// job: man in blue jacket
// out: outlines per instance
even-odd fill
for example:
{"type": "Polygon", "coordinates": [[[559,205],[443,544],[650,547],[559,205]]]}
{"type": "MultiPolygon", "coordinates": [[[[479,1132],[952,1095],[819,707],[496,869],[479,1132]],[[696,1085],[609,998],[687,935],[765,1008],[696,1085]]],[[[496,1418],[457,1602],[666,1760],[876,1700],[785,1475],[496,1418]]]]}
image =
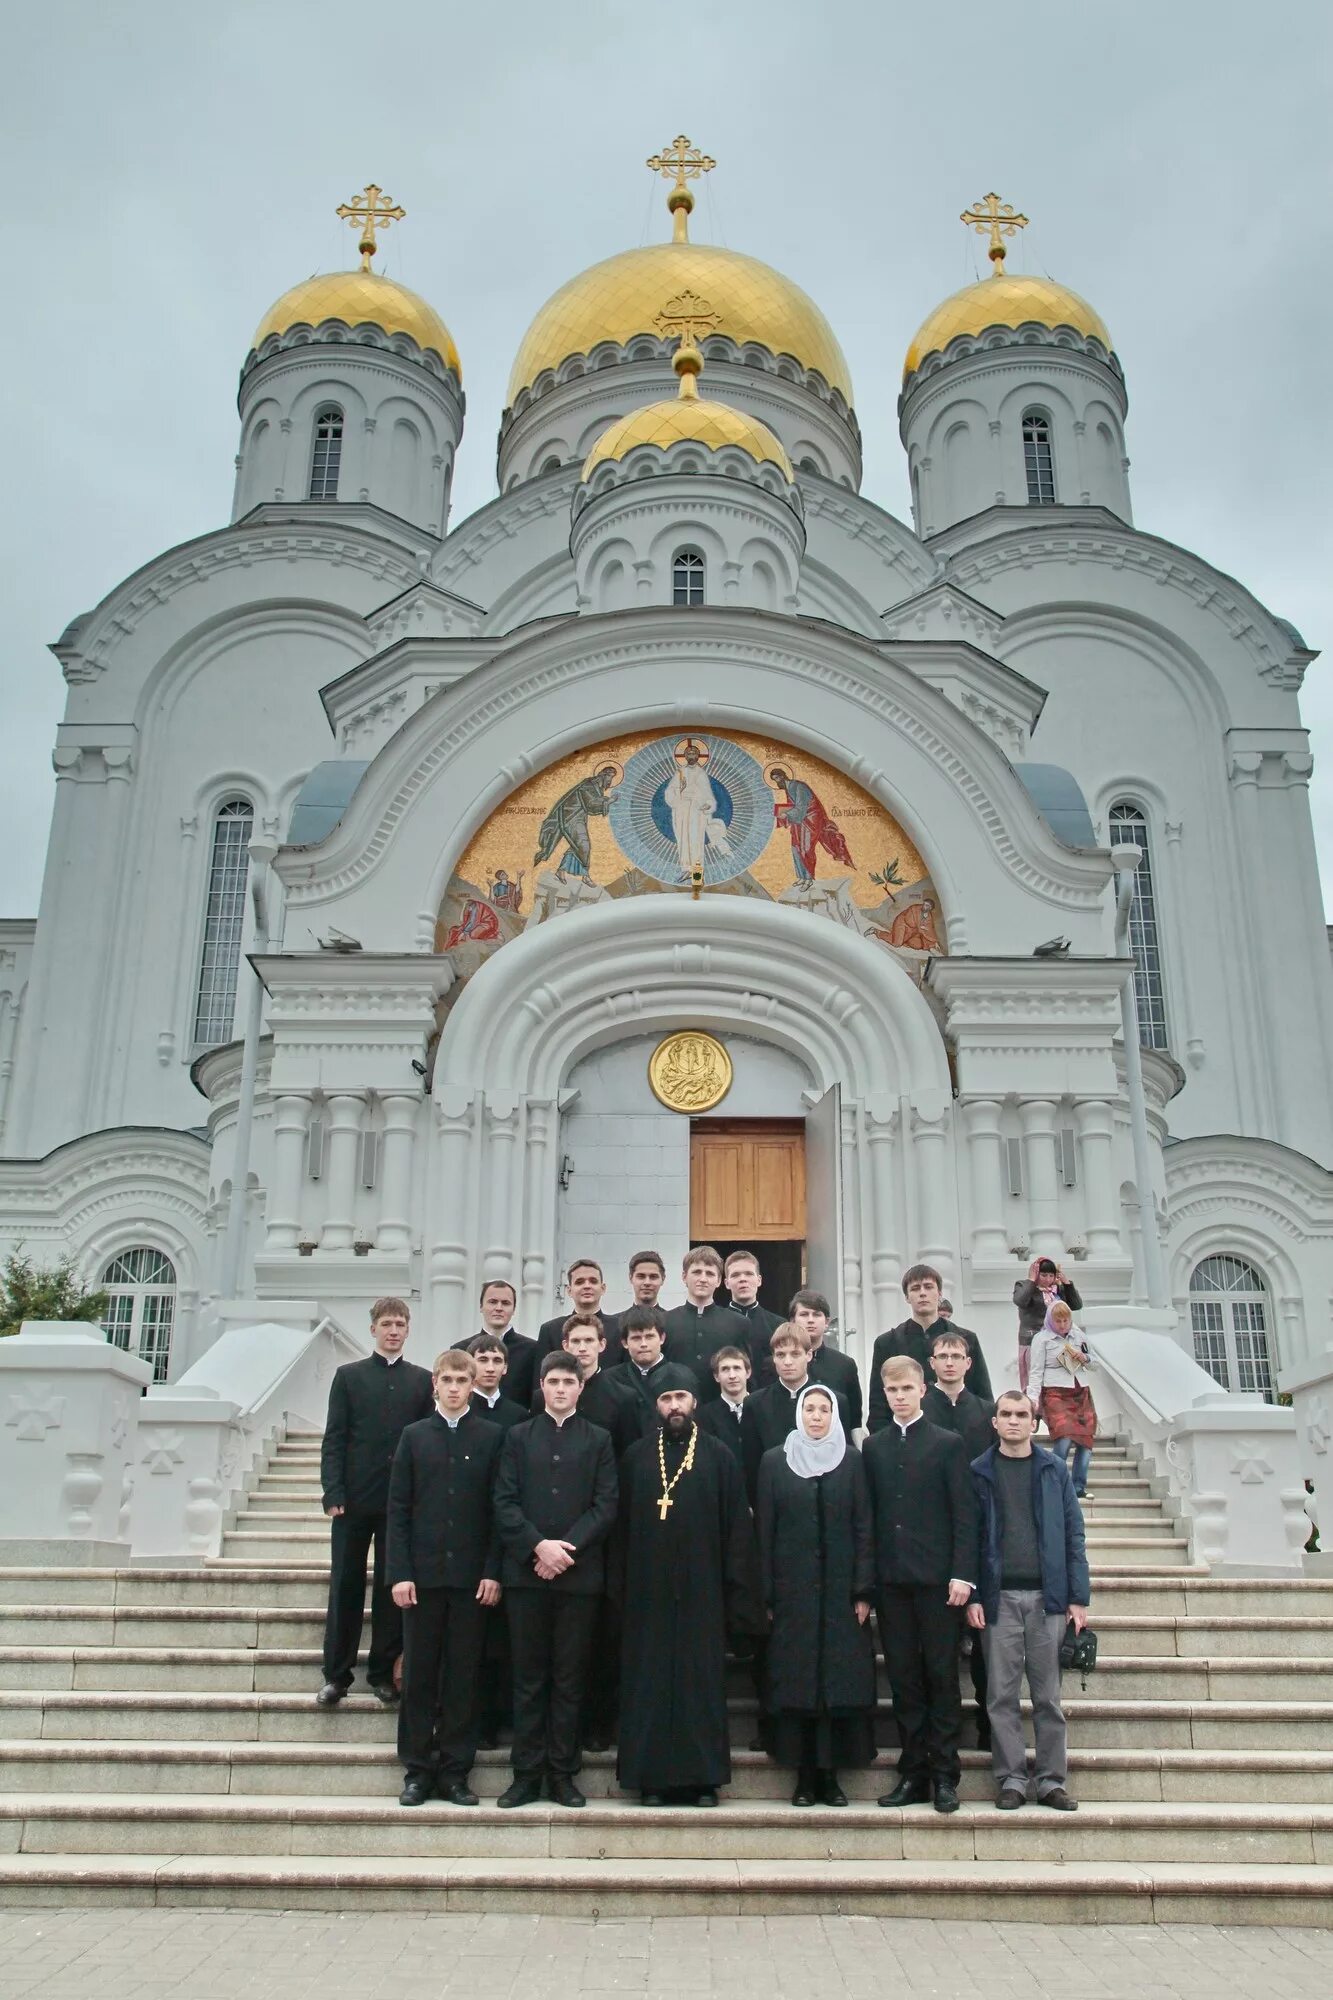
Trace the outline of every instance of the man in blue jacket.
{"type": "Polygon", "coordinates": [[[999,1396],[993,1421],[998,1441],[971,1463],[980,1515],[979,1581],[967,1614],[969,1624],[982,1635],[986,1661],[993,1770],[1000,1810],[1017,1809],[1028,1801],[1028,1777],[1020,1701],[1022,1680],[1026,1673],[1033,1707],[1036,1755],[1034,1777],[1038,1803],[1059,1811],[1075,1811],[1078,1803],[1067,1791],[1067,1732],[1060,1700],[1060,1647],[1070,1619],[1080,1632],[1087,1623],[1090,1588],[1083,1520],[1067,1467],[1051,1452],[1033,1444],[1035,1418],[1029,1399],[1017,1390],[999,1396]]]}

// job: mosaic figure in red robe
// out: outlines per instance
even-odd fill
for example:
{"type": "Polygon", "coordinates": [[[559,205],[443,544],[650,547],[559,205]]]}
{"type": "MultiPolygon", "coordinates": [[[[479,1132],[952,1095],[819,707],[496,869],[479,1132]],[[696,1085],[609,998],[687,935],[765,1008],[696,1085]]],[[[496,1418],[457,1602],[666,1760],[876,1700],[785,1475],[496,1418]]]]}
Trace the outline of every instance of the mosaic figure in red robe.
{"type": "Polygon", "coordinates": [[[789,829],[796,880],[800,883],[812,881],[815,875],[818,849],[822,847],[833,860],[850,869],[855,865],[842,831],[828,814],[812,789],[781,766],[774,766],[766,773],[768,782],[785,795],[778,798],[774,807],[776,823],[789,829]]]}

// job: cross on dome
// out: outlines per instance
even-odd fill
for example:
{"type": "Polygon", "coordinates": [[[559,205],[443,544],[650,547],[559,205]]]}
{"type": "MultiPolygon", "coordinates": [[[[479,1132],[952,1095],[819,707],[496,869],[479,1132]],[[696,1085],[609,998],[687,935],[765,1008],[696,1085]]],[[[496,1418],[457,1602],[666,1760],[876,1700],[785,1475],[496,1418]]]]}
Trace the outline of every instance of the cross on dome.
{"type": "Polygon", "coordinates": [[[686,135],[681,134],[666,148],[650,157],[646,163],[650,170],[675,181],[667,199],[668,210],[673,214],[674,242],[688,242],[688,216],[694,206],[694,198],[687,185],[687,180],[699,178],[716,167],[716,161],[693,146],[686,135]]]}
{"type": "Polygon", "coordinates": [[[406,218],[406,211],[402,206],[392,203],[376,184],[368,184],[361,195],[337,208],[334,213],[353,227],[360,227],[362,232],[358,246],[362,270],[369,271],[377,245],[376,228],[385,229],[393,223],[406,218]]]}
{"type": "Polygon", "coordinates": [[[993,276],[1003,275],[1006,250],[1003,238],[1013,236],[1028,224],[1028,217],[1016,212],[1012,205],[1002,203],[997,193],[991,192],[960,214],[960,220],[980,234],[990,231],[990,241],[987,254],[994,266],[993,276]]]}

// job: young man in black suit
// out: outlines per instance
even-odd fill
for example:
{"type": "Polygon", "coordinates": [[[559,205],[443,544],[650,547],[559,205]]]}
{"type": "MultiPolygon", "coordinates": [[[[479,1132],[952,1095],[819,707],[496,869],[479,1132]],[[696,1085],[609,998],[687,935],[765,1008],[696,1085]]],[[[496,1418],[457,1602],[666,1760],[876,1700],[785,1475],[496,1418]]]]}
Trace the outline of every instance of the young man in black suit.
{"type": "Polygon", "coordinates": [[[468,1782],[477,1747],[481,1664],[487,1615],[500,1601],[500,1551],[494,1513],[494,1487],[504,1434],[471,1409],[476,1364],[470,1354],[451,1349],[438,1356],[434,1371],[435,1414],[405,1428],[395,1453],[388,1497],[388,1579],[404,1622],[403,1682],[397,1748],[406,1773],[399,1803],[410,1808],[426,1802],[434,1792],[454,1806],[476,1806],[479,1801],[468,1782]]]}
{"type": "Polygon", "coordinates": [[[810,1345],[808,1367],[809,1379],[837,1391],[842,1399],[845,1424],[849,1433],[861,1428],[863,1417],[862,1389],[856,1363],[852,1357],[826,1345],[825,1338],[831,1314],[830,1303],[826,1296],[812,1289],[802,1288],[792,1299],[789,1314],[790,1321],[809,1338],[810,1345]]]}
{"type": "Polygon", "coordinates": [[[608,1433],[576,1414],[582,1378],[570,1354],[549,1353],[539,1366],[544,1413],[505,1433],[495,1495],[495,1512],[503,1547],[502,1573],[514,1666],[513,1781],[497,1803],[507,1809],[538,1801],[545,1780],[553,1803],[571,1808],[587,1803],[574,1780],[580,1766],[581,1719],[599,1605],[605,1586],[604,1544],[617,1518],[618,1488],[613,1447],[608,1433]]]}
{"type": "Polygon", "coordinates": [[[666,1366],[663,1355],[666,1323],[665,1314],[656,1306],[636,1306],[629,1309],[622,1321],[625,1360],[606,1372],[617,1384],[629,1388],[639,1408],[642,1435],[657,1426],[657,1414],[655,1381],[662,1368],[666,1366]]]}
{"type": "MultiPolygon", "coordinates": [[[[971,1393],[966,1383],[972,1357],[963,1333],[941,1320],[930,1336],[930,1368],[935,1380],[925,1393],[922,1410],[925,1419],[962,1438],[969,1463],[990,1448],[995,1436],[992,1420],[996,1405],[971,1393]]],[[[969,1671],[977,1708],[977,1747],[988,1752],[992,1746],[988,1714],[985,1652],[979,1632],[971,1635],[969,1671]]]]}
{"type": "Polygon", "coordinates": [[[542,1323],[538,1331],[536,1346],[536,1368],[547,1353],[561,1350],[564,1328],[570,1316],[588,1320],[599,1319],[606,1335],[607,1344],[605,1366],[616,1366],[622,1358],[620,1317],[604,1309],[603,1302],[607,1288],[601,1266],[592,1258],[577,1258],[569,1265],[565,1280],[570,1306],[542,1323]]]}
{"type": "MultiPolygon", "coordinates": [[[[538,1358],[537,1342],[517,1331],[513,1324],[516,1302],[515,1289],[509,1281],[493,1280],[482,1285],[480,1296],[481,1331],[503,1341],[508,1360],[502,1387],[505,1395],[526,1410],[532,1396],[536,1363],[538,1358]]],[[[468,1348],[475,1336],[467,1336],[453,1343],[455,1350],[468,1348]]]]}
{"type": "Polygon", "coordinates": [[[745,1411],[749,1398],[752,1364],[750,1353],[743,1347],[723,1347],[712,1356],[711,1368],[719,1389],[719,1398],[702,1406],[698,1413],[700,1428],[722,1441],[741,1466],[745,1465],[744,1443],[745,1411]]]}
{"type": "Polygon", "coordinates": [[[631,1444],[637,1441],[646,1428],[643,1399],[614,1373],[601,1366],[607,1343],[599,1321],[570,1318],[565,1325],[563,1347],[579,1365],[581,1385],[578,1407],[580,1416],[606,1430],[611,1436],[617,1463],[631,1444]]]}
{"type": "Polygon", "coordinates": [[[920,1413],[925,1391],[924,1373],[914,1356],[893,1356],[883,1364],[882,1387],[890,1413],[888,1424],[866,1441],[862,1455],[871,1498],[875,1532],[878,1624],[900,1740],[899,1783],[879,1804],[894,1809],[931,1800],[939,1813],[958,1810],[960,1702],[958,1664],[961,1619],[974,1587],[978,1556],[978,1509],[966,1450],[961,1439],[929,1423],[920,1413]]]}
{"type": "MultiPolygon", "coordinates": [[[[628,1272],[631,1289],[631,1306],[656,1306],[665,1280],[665,1266],[661,1255],[653,1250],[641,1250],[634,1253],[629,1260],[628,1272]]],[[[617,1315],[623,1323],[624,1314],[617,1315]]]]}
{"type": "MultiPolygon", "coordinates": [[[[929,1335],[941,1321],[939,1306],[942,1284],[939,1272],[922,1263],[909,1267],[902,1276],[902,1289],[909,1308],[909,1317],[875,1339],[872,1355],[869,1384],[867,1428],[873,1435],[889,1421],[881,1374],[884,1361],[902,1353],[917,1360],[925,1378],[928,1374],[929,1335]]],[[[980,1341],[975,1332],[948,1322],[966,1340],[971,1358],[970,1386],[973,1393],[986,1399],[994,1395],[980,1341]]]]}
{"type": "Polygon", "coordinates": [[[371,1306],[372,1355],[340,1366],[333,1376],[321,1453],[322,1508],[331,1521],[331,1570],[323,1654],[323,1684],[315,1700],[324,1708],[338,1705],[353,1682],[364,1617],[367,1559],[372,1543],[371,1640],[366,1674],[372,1690],[388,1707],[397,1703],[393,1669],[402,1649],[402,1621],[385,1579],[386,1515],[390,1470],[403,1429],[430,1414],[434,1403],[431,1373],[401,1358],[411,1319],[406,1302],[386,1296],[371,1306]]]}
{"type": "Polygon", "coordinates": [[[748,1344],[750,1328],[743,1316],[714,1303],[714,1296],[723,1279],[723,1261],[716,1249],[705,1245],[692,1248],[683,1259],[682,1271],[687,1297],[686,1304],[667,1312],[665,1352],[668,1361],[693,1369],[701,1403],[714,1399],[719,1391],[711,1371],[711,1357],[721,1346],[748,1344]]]}
{"type": "Polygon", "coordinates": [[[532,1412],[504,1393],[503,1383],[509,1367],[509,1354],[501,1336],[480,1333],[473,1337],[463,1350],[472,1356],[476,1369],[471,1405],[476,1414],[506,1430],[527,1419],[532,1412]]]}
{"type": "Polygon", "coordinates": [[[758,1295],[762,1281],[760,1264],[755,1254],[747,1250],[736,1250],[727,1255],[724,1270],[724,1282],[731,1310],[745,1319],[749,1332],[749,1349],[752,1366],[752,1385],[756,1390],[771,1383],[774,1378],[770,1347],[771,1335],[782,1322],[782,1317],[759,1304],[758,1295]]]}

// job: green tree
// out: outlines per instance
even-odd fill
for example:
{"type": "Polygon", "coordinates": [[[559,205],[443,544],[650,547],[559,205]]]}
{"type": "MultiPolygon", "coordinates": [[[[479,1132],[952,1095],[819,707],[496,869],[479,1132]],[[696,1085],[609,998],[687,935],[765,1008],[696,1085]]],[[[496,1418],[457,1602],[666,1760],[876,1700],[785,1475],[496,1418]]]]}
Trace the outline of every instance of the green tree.
{"type": "Polygon", "coordinates": [[[17,1333],[24,1321],[101,1321],[109,1301],[107,1291],[86,1289],[77,1278],[71,1258],[63,1258],[49,1268],[37,1265],[19,1249],[6,1259],[0,1272],[0,1337],[17,1333]]]}

